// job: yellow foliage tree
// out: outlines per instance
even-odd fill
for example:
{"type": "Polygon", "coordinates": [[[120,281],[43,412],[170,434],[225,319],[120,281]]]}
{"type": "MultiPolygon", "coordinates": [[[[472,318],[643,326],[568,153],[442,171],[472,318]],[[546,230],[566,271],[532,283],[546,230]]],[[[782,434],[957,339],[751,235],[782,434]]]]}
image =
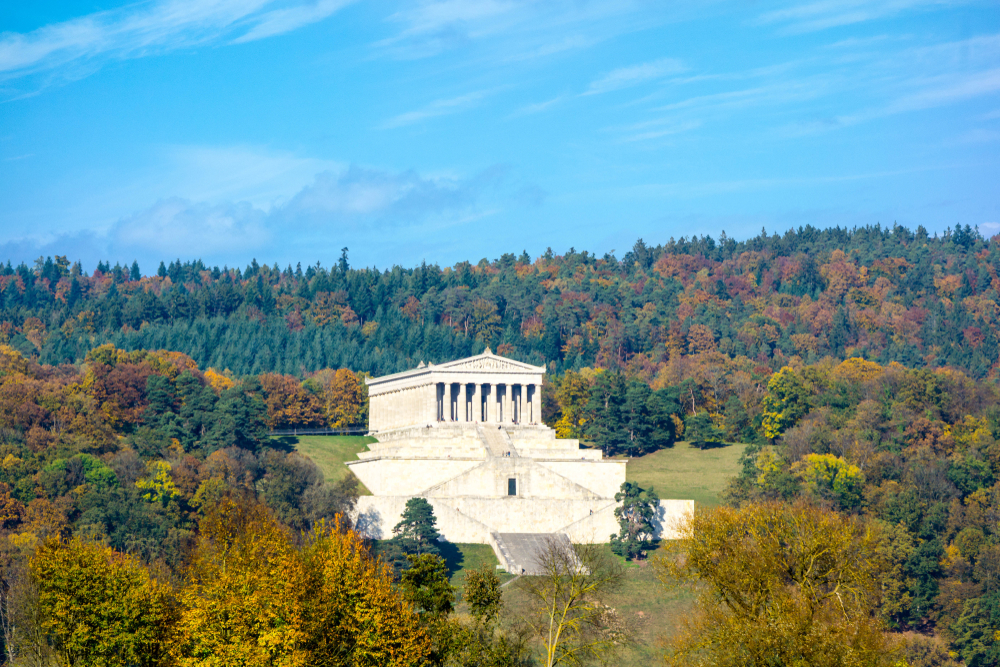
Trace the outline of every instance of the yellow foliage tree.
{"type": "Polygon", "coordinates": [[[852,357],[844,361],[834,369],[834,375],[842,379],[855,384],[864,384],[877,378],[883,373],[883,367],[877,363],[856,357],[852,357]]]}
{"type": "Polygon", "coordinates": [[[167,461],[160,460],[147,462],[148,477],[137,480],[134,485],[139,489],[145,491],[142,497],[146,500],[166,504],[172,499],[181,495],[176,487],[170,474],[171,466],[167,461]]]}
{"type": "Polygon", "coordinates": [[[170,641],[174,619],[169,602],[169,590],[150,576],[147,570],[135,559],[105,546],[75,540],[68,542],[50,538],[39,547],[30,562],[31,572],[38,588],[41,628],[49,638],[62,664],[102,667],[150,666],[163,664],[170,641]]]}
{"type": "Polygon", "coordinates": [[[808,665],[812,667],[873,667],[902,665],[880,615],[882,558],[878,529],[859,521],[803,503],[792,506],[771,503],[746,505],[738,509],[724,507],[699,512],[680,528],[680,539],[669,544],[670,554],[653,562],[664,582],[671,586],[690,581],[701,583],[697,611],[670,641],[666,661],[668,665],[731,667],[750,665],[808,665]]]}
{"type": "Polygon", "coordinates": [[[179,595],[182,609],[178,626],[182,639],[174,648],[179,665],[206,667],[237,665],[248,667],[294,667],[308,664],[308,654],[301,646],[304,639],[299,598],[303,582],[302,571],[288,534],[262,506],[239,504],[227,498],[220,501],[200,523],[201,535],[189,569],[186,583],[179,595]]]}
{"type": "Polygon", "coordinates": [[[854,508],[860,501],[864,478],[863,474],[859,467],[851,464],[842,458],[831,454],[812,454],[807,455],[792,466],[791,471],[806,487],[809,492],[816,496],[837,501],[846,509],[854,508]]]}
{"type": "Polygon", "coordinates": [[[346,368],[336,370],[328,369],[319,372],[311,378],[321,387],[327,421],[331,428],[344,428],[356,425],[364,425],[367,420],[367,386],[364,381],[365,374],[357,374],[346,368]]]}
{"type": "Polygon", "coordinates": [[[236,385],[235,381],[225,374],[230,372],[228,370],[223,373],[221,373],[210,367],[205,373],[205,378],[217,394],[236,385]]]}
{"type": "Polygon", "coordinates": [[[560,408],[561,416],[555,425],[558,438],[574,438],[582,436],[582,427],[586,423],[585,410],[590,397],[592,371],[588,373],[588,369],[584,369],[579,373],[572,371],[567,371],[564,375],[555,394],[556,400],[560,408]]]}
{"type": "Polygon", "coordinates": [[[175,652],[179,665],[212,667],[226,665],[285,667],[297,666],[404,667],[421,664],[430,651],[430,640],[420,628],[416,616],[393,587],[391,569],[382,562],[372,560],[362,539],[337,518],[332,525],[320,522],[298,550],[289,535],[263,506],[238,503],[224,496],[201,522],[201,539],[193,557],[185,587],[181,590],[180,641],[175,652]]]}
{"type": "Polygon", "coordinates": [[[384,562],[371,560],[366,546],[357,534],[347,529],[338,516],[333,524],[319,523],[302,551],[304,643],[310,654],[309,664],[316,667],[339,666],[363,667],[367,666],[404,667],[423,664],[431,649],[431,640],[420,627],[418,618],[394,588],[392,570],[384,562]]]}

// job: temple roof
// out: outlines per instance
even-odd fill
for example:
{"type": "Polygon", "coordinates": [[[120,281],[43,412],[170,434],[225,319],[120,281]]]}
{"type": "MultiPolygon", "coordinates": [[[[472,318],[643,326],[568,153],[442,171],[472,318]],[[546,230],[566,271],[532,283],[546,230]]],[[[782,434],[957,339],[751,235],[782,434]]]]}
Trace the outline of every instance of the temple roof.
{"type": "Polygon", "coordinates": [[[370,385],[399,380],[425,375],[432,375],[438,373],[481,373],[490,374],[494,373],[543,374],[546,370],[545,366],[536,366],[496,355],[488,347],[483,353],[471,357],[449,361],[441,364],[425,364],[421,361],[417,368],[389,375],[367,379],[366,383],[370,385]]]}

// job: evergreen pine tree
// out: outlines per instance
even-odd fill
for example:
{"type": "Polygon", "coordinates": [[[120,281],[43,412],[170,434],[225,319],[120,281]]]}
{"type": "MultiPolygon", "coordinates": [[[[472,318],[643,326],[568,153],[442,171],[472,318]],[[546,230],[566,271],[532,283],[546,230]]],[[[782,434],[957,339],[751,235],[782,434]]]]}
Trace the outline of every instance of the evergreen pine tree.
{"type": "Polygon", "coordinates": [[[654,545],[655,528],[653,524],[659,507],[659,498],[654,489],[644,490],[637,484],[632,482],[624,482],[615,497],[616,502],[621,504],[613,511],[620,526],[619,535],[610,535],[611,549],[617,554],[631,560],[645,555],[646,551],[654,545]]]}

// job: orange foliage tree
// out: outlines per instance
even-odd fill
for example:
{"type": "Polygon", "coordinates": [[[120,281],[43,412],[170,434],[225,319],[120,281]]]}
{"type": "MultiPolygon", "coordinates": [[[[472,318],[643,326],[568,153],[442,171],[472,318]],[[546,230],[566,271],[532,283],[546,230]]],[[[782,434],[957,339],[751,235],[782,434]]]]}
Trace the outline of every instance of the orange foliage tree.
{"type": "Polygon", "coordinates": [[[264,391],[268,425],[271,429],[295,426],[321,426],[324,422],[323,409],[319,398],[302,386],[295,377],[268,373],[260,376],[261,385],[264,391]]]}

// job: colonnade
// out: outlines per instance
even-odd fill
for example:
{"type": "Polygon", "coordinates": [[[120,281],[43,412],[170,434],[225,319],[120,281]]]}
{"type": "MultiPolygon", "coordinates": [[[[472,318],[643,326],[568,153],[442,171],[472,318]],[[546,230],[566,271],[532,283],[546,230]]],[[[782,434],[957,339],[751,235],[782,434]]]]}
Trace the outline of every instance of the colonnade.
{"type": "Polygon", "coordinates": [[[524,424],[539,423],[541,419],[541,396],[540,385],[534,384],[446,383],[436,383],[436,421],[459,422],[470,423],[474,422],[491,423],[524,424]]]}
{"type": "Polygon", "coordinates": [[[455,383],[437,382],[385,392],[371,396],[369,406],[369,424],[372,431],[381,431],[412,425],[424,425],[434,422],[532,424],[541,423],[541,384],[455,383]]]}

